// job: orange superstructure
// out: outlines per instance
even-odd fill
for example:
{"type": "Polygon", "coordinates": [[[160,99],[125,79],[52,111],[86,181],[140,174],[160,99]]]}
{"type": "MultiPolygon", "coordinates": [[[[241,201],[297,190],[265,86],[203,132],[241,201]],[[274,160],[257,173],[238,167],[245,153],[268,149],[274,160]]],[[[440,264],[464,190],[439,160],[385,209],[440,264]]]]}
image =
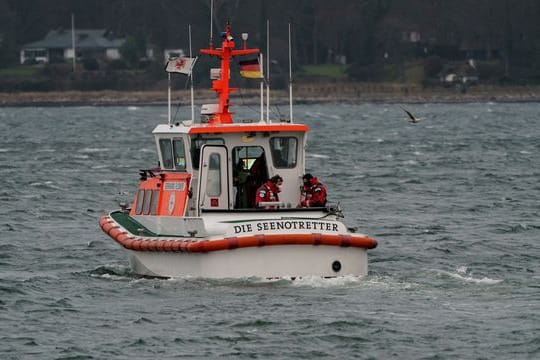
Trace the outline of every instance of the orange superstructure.
{"type": "Polygon", "coordinates": [[[226,30],[222,35],[223,39],[221,48],[213,49],[201,49],[200,52],[207,55],[216,56],[221,59],[220,78],[212,82],[212,89],[218,93],[219,97],[218,111],[209,119],[209,124],[213,125],[218,124],[224,124],[233,123],[232,114],[229,110],[229,94],[238,89],[229,87],[230,67],[230,62],[233,57],[260,53],[260,49],[248,49],[246,48],[235,50],[235,43],[230,31],[230,25],[226,24],[226,30]]]}
{"type": "Polygon", "coordinates": [[[189,195],[189,189],[191,174],[187,173],[169,173],[163,172],[148,178],[144,175],[145,179],[141,179],[138,191],[133,202],[130,213],[131,216],[142,215],[169,216],[184,216],[187,202],[189,195]]]}

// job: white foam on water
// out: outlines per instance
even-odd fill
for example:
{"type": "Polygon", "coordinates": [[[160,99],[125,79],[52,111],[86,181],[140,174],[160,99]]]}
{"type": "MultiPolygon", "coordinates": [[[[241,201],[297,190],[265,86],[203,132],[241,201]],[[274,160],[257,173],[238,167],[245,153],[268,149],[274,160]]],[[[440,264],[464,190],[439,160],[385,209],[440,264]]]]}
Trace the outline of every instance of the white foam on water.
{"type": "Polygon", "coordinates": [[[318,158],[325,159],[329,159],[330,157],[331,156],[320,154],[307,154],[306,153],[307,157],[318,158]]]}
{"type": "Polygon", "coordinates": [[[37,187],[45,187],[55,189],[61,189],[59,186],[55,185],[53,181],[45,181],[43,182],[33,182],[29,184],[30,186],[37,187]]]}
{"type": "Polygon", "coordinates": [[[418,163],[417,161],[413,160],[408,160],[404,161],[404,164],[407,165],[417,165],[418,163]]]}
{"type": "Polygon", "coordinates": [[[269,279],[257,277],[232,278],[220,279],[215,279],[187,276],[175,277],[167,279],[168,282],[180,283],[191,282],[207,282],[227,286],[264,286],[266,285],[283,287],[296,287],[319,288],[348,287],[347,286],[362,284],[366,282],[365,278],[349,275],[332,278],[323,278],[318,276],[298,277],[287,276],[269,279]]]}
{"type": "Polygon", "coordinates": [[[342,276],[330,278],[324,278],[316,276],[313,276],[296,278],[290,282],[290,286],[295,287],[329,288],[340,287],[347,287],[361,285],[366,285],[387,286],[379,280],[368,277],[362,277],[351,275],[345,275],[347,276],[342,276]]]}
{"type": "Polygon", "coordinates": [[[89,156],[87,155],[73,155],[73,158],[78,159],[89,159],[89,156]]]}
{"type": "Polygon", "coordinates": [[[106,152],[111,150],[107,148],[88,148],[88,147],[80,150],[80,152],[87,153],[93,153],[106,152]]]}
{"type": "Polygon", "coordinates": [[[464,266],[459,266],[455,272],[451,272],[442,270],[438,270],[439,273],[443,274],[455,279],[469,283],[481,284],[488,285],[492,285],[500,283],[504,280],[500,279],[492,279],[487,277],[477,278],[473,277],[470,273],[468,267],[464,266]]]}
{"type": "Polygon", "coordinates": [[[338,115],[332,114],[328,114],[327,117],[333,119],[339,120],[343,118],[342,117],[338,115]]]}

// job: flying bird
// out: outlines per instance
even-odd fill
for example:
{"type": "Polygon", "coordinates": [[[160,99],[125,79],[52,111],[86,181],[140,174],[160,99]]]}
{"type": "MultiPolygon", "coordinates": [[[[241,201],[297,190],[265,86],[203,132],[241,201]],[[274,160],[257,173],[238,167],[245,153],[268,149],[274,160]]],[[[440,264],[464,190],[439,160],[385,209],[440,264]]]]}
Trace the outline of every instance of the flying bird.
{"type": "Polygon", "coordinates": [[[422,120],[424,119],[422,118],[418,118],[413,115],[413,114],[402,107],[400,108],[404,111],[405,111],[408,116],[410,124],[411,123],[417,123],[422,120]]]}

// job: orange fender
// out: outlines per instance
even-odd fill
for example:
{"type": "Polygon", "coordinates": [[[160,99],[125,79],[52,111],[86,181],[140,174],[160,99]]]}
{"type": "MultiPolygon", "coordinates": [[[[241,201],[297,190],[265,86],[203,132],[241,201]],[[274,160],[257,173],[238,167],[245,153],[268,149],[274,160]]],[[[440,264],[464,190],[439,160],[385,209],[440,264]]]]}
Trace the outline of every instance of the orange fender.
{"type": "Polygon", "coordinates": [[[359,248],[372,249],[377,246],[377,241],[367,236],[361,236],[353,234],[341,234],[337,235],[331,234],[312,233],[283,235],[284,234],[258,234],[241,237],[231,237],[213,240],[201,240],[197,241],[180,239],[163,239],[147,238],[139,236],[136,237],[121,229],[110,216],[103,216],[100,220],[100,225],[103,231],[122,246],[127,249],[138,251],[169,252],[189,252],[196,253],[229,250],[240,248],[286,245],[299,245],[353,247],[359,248]]]}

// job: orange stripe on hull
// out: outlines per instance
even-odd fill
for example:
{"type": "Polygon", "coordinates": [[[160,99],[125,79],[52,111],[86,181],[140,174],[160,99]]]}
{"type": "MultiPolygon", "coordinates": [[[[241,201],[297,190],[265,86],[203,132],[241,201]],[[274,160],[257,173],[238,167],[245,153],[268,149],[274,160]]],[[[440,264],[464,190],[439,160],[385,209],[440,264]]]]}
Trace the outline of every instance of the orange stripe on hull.
{"type": "Polygon", "coordinates": [[[133,235],[119,227],[111,217],[106,215],[100,218],[100,225],[103,231],[126,249],[138,251],[181,252],[201,253],[251,247],[258,247],[278,245],[320,245],[372,249],[377,246],[377,241],[367,236],[360,236],[352,234],[344,234],[338,235],[314,233],[298,234],[261,234],[239,237],[231,237],[214,240],[196,240],[158,239],[141,237],[133,235]]]}

